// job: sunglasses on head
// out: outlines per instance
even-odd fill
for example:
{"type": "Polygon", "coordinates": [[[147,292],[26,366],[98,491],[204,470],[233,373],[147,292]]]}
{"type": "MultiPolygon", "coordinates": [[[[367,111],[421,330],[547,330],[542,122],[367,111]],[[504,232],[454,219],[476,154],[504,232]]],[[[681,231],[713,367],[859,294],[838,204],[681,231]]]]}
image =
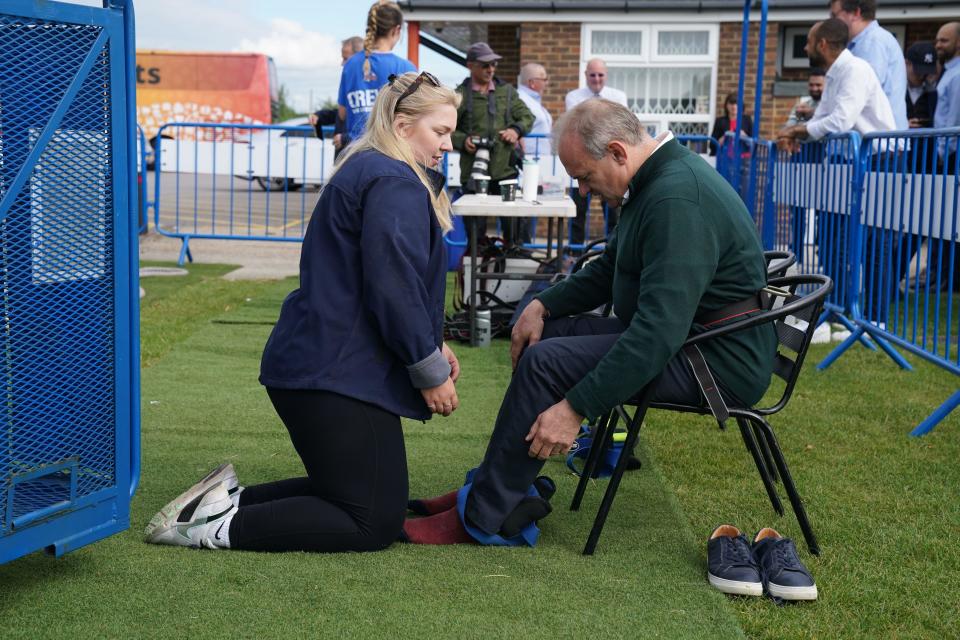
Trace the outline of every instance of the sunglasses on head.
{"type": "MultiPolygon", "coordinates": [[[[424,81],[435,87],[440,87],[441,83],[435,76],[428,72],[422,71],[419,75],[407,88],[398,99],[395,105],[394,111],[395,115],[401,101],[407,97],[413,94],[424,81]]],[[[398,77],[392,73],[388,78],[390,86],[396,89],[400,88],[393,86],[398,77]]]]}

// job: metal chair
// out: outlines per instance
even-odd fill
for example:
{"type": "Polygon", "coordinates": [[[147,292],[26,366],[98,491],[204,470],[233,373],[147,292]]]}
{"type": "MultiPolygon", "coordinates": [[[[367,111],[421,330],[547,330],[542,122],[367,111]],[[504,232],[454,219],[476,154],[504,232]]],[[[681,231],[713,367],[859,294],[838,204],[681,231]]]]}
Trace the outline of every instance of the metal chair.
{"type": "Polygon", "coordinates": [[[792,252],[788,250],[771,250],[763,253],[766,264],[768,279],[786,276],[788,271],[797,261],[796,255],[792,252]]]}
{"type": "MultiPolygon", "coordinates": [[[[778,471],[810,552],[819,556],[819,548],[802,503],[772,428],[765,417],[778,412],[786,406],[792,395],[825,300],[834,285],[827,276],[811,274],[777,278],[770,281],[766,290],[775,299],[769,308],[754,315],[702,333],[688,339],[684,345],[699,345],[710,340],[764,324],[773,323],[779,340],[779,346],[774,365],[774,373],[787,383],[777,403],[766,407],[727,407],[730,416],[736,419],[744,442],[756,465],[773,509],[782,516],[784,511],[771,476],[766,470],[770,464],[778,471]],[[755,433],[770,452],[771,461],[766,462],[755,437],[755,433]],[[803,330],[787,323],[788,316],[807,323],[803,330]],[[793,352],[793,357],[785,355],[784,351],[793,352]]],[[[604,418],[599,421],[592,437],[601,445],[592,447],[571,504],[571,510],[578,510],[589,481],[598,462],[611,444],[616,418],[622,419],[629,426],[624,451],[631,451],[636,443],[643,420],[648,408],[708,415],[714,413],[706,404],[688,405],[652,402],[652,395],[659,379],[654,379],[629,403],[637,408],[630,417],[624,405],[618,406],[613,413],[615,419],[604,418]]],[[[608,485],[583,552],[591,556],[595,549],[627,463],[627,456],[621,455],[608,485]]]]}

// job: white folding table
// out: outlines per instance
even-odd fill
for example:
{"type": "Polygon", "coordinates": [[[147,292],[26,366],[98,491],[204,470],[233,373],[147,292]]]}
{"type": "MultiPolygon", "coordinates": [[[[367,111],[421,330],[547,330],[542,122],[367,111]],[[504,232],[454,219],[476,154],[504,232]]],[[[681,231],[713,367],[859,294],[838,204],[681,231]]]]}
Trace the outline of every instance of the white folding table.
{"type": "MultiPolygon", "coordinates": [[[[477,258],[477,238],[476,227],[478,218],[489,217],[546,217],[548,221],[547,252],[548,259],[552,256],[554,223],[555,219],[572,218],[576,216],[576,207],[573,201],[567,196],[543,198],[532,202],[519,199],[505,203],[500,196],[471,194],[462,196],[452,204],[452,214],[465,217],[468,225],[469,249],[471,261],[471,275],[468,295],[469,309],[470,344],[475,347],[477,343],[476,321],[477,297],[477,280],[541,280],[554,278],[555,274],[510,273],[504,272],[492,274],[482,273],[477,258]]],[[[558,225],[556,247],[558,257],[562,254],[563,237],[562,226],[558,225]]]]}

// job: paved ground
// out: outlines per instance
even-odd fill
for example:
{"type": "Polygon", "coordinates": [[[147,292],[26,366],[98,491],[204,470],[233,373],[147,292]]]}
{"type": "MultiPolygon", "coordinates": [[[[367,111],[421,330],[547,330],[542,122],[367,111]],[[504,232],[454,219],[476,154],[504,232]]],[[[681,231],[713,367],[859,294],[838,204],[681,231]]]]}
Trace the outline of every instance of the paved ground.
{"type": "MultiPolygon", "coordinates": [[[[204,263],[236,264],[239,268],[226,274],[224,278],[233,280],[246,279],[280,279],[298,274],[298,268],[301,246],[300,242],[211,240],[195,239],[190,241],[190,248],[195,262],[204,263]]],[[[177,239],[166,237],[153,232],[140,236],[140,259],[152,261],[177,261],[182,243],[177,239]]]]}

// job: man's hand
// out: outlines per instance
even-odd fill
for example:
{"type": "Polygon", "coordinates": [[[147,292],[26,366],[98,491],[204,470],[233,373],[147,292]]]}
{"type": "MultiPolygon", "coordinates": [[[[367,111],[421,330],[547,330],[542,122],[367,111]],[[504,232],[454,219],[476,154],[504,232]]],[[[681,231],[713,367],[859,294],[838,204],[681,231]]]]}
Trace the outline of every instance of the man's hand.
{"type": "Polygon", "coordinates": [[[477,148],[475,144],[471,141],[471,137],[469,136],[464,139],[464,149],[470,154],[474,154],[477,148]]]}
{"type": "Polygon", "coordinates": [[[792,154],[799,152],[800,145],[798,141],[789,137],[777,137],[777,147],[782,151],[786,151],[792,154]]]}
{"type": "Polygon", "coordinates": [[[318,121],[318,117],[315,113],[311,113],[308,117],[309,124],[314,126],[316,125],[318,121]]]}
{"type": "Polygon", "coordinates": [[[540,340],[544,325],[544,320],[548,315],[546,308],[539,300],[533,299],[525,308],[513,329],[511,335],[511,357],[513,369],[516,369],[521,354],[525,347],[534,345],[540,340]]]}
{"type": "Polygon", "coordinates": [[[333,137],[333,144],[336,149],[340,149],[342,146],[342,134],[337,133],[333,137]]]}
{"type": "Polygon", "coordinates": [[[515,145],[519,139],[519,135],[515,129],[511,128],[507,128],[499,132],[499,137],[505,142],[511,145],[515,145]]]}
{"type": "Polygon", "coordinates": [[[460,374],[460,367],[458,359],[450,347],[444,342],[442,346],[442,354],[447,360],[451,367],[450,379],[456,384],[460,374]]]}
{"type": "Polygon", "coordinates": [[[814,114],[815,110],[811,105],[803,103],[799,103],[796,107],[796,113],[798,117],[805,119],[809,119],[814,114]]]}
{"type": "Polygon", "coordinates": [[[807,136],[806,126],[802,125],[793,125],[781,129],[777,134],[777,145],[779,149],[788,151],[793,154],[799,151],[800,145],[799,138],[807,136]]]}
{"type": "Polygon", "coordinates": [[[531,443],[528,452],[529,456],[544,460],[552,455],[564,454],[570,450],[579,431],[584,418],[574,410],[567,400],[563,399],[540,414],[525,438],[526,441],[531,443]]]}
{"type": "Polygon", "coordinates": [[[440,414],[444,416],[448,416],[459,407],[459,402],[452,378],[448,377],[447,381],[435,387],[427,389],[420,389],[421,393],[425,400],[428,408],[433,413],[440,414]]]}

